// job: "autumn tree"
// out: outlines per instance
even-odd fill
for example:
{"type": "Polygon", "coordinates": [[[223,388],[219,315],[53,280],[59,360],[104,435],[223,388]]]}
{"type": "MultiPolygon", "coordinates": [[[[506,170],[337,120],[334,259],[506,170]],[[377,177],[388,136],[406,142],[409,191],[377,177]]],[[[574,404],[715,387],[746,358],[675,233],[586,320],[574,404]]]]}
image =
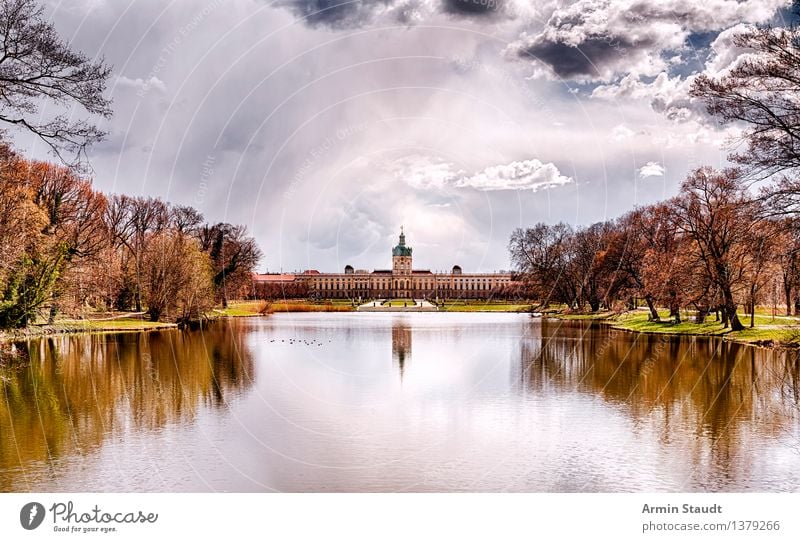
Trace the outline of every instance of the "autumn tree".
{"type": "Polygon", "coordinates": [[[572,277],[572,281],[578,285],[578,304],[579,308],[587,302],[592,312],[598,311],[603,303],[609,305],[609,293],[615,280],[617,263],[607,257],[608,239],[611,228],[611,224],[607,222],[600,222],[578,230],[573,234],[570,264],[568,268],[568,274],[572,277]]]}
{"type": "Polygon", "coordinates": [[[0,144],[0,327],[23,327],[34,317],[37,310],[46,300],[55,277],[51,271],[39,261],[38,255],[46,249],[43,231],[47,224],[47,215],[34,201],[32,186],[27,181],[28,163],[19,157],[5,144],[0,144]]]}
{"type": "Polygon", "coordinates": [[[123,295],[120,301],[125,302],[132,301],[137,312],[143,311],[142,290],[142,264],[149,239],[160,232],[170,224],[169,206],[159,199],[150,197],[132,197],[124,195],[115,195],[110,200],[105,217],[106,224],[114,244],[125,251],[130,265],[123,266],[123,295]]]}
{"type": "Polygon", "coordinates": [[[747,243],[749,231],[756,216],[753,201],[744,184],[738,171],[731,169],[720,171],[706,167],[695,170],[683,183],[679,195],[671,201],[674,219],[680,232],[692,240],[698,253],[697,264],[710,277],[722,297],[723,323],[729,322],[732,330],[737,331],[744,329],[737,315],[735,293],[741,286],[747,263],[747,243]]]}
{"type": "Polygon", "coordinates": [[[213,305],[213,290],[211,278],[211,265],[208,256],[200,250],[196,240],[176,230],[164,230],[154,234],[148,243],[143,255],[141,268],[143,297],[147,307],[147,313],[152,321],[157,321],[164,316],[169,316],[180,321],[195,320],[213,305]]]}
{"type": "Polygon", "coordinates": [[[216,298],[226,307],[229,299],[239,296],[246,295],[252,284],[252,272],[261,257],[261,252],[253,238],[248,235],[245,227],[223,223],[199,227],[198,234],[201,250],[209,256],[212,265],[213,277],[216,298]]]}
{"type": "Polygon", "coordinates": [[[563,222],[553,225],[539,223],[530,228],[515,230],[510,237],[509,248],[512,263],[520,273],[520,277],[532,294],[538,298],[542,307],[547,307],[553,300],[571,305],[577,299],[578,285],[567,275],[573,232],[572,228],[563,222]]]}
{"type": "Polygon", "coordinates": [[[61,278],[53,287],[51,295],[49,322],[54,322],[59,306],[59,301],[66,292],[74,296],[77,285],[80,281],[80,273],[73,273],[89,260],[95,258],[109,241],[103,217],[106,205],[106,197],[92,188],[90,181],[79,176],[70,168],[37,161],[30,163],[28,176],[36,205],[46,213],[47,221],[43,231],[51,247],[48,253],[41,253],[40,258],[48,257],[57,261],[51,262],[53,271],[61,278]]]}
{"type": "Polygon", "coordinates": [[[775,256],[775,262],[780,278],[783,295],[786,306],[786,315],[791,316],[793,302],[798,296],[797,292],[800,281],[800,230],[793,225],[793,221],[788,218],[784,218],[775,222],[774,233],[774,242],[776,247],[775,256]]]}
{"type": "Polygon", "coordinates": [[[31,186],[26,183],[26,163],[12,151],[8,145],[0,142],[0,289],[4,288],[10,275],[20,258],[38,241],[38,237],[45,226],[47,218],[43,210],[35,205],[31,186]]]}
{"type": "Polygon", "coordinates": [[[656,304],[661,298],[661,294],[668,281],[660,277],[655,280],[648,280],[655,270],[668,270],[669,266],[663,264],[664,245],[669,253],[672,238],[667,230],[669,225],[662,220],[663,210],[654,205],[633,210],[616,221],[616,225],[610,233],[606,259],[613,264],[614,270],[618,276],[619,288],[629,290],[632,297],[641,296],[647,305],[651,320],[658,321],[659,317],[656,304]]]}

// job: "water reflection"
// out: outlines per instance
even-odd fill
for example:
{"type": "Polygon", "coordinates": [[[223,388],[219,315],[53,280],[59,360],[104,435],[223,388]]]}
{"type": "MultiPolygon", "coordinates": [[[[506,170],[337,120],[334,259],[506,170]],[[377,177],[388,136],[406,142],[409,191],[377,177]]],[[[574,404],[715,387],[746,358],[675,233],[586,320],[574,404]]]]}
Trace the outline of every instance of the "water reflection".
{"type": "Polygon", "coordinates": [[[799,452],[800,394],[800,358],[798,352],[758,348],[707,338],[636,335],[589,323],[565,323],[545,320],[541,325],[541,338],[524,341],[521,347],[519,376],[527,393],[538,394],[546,390],[577,391],[593,395],[624,408],[640,428],[652,429],[662,444],[681,443],[695,468],[691,477],[718,481],[708,487],[718,487],[720,480],[734,480],[748,477],[753,470],[753,448],[780,437],[799,452]]]}
{"type": "Polygon", "coordinates": [[[717,340],[634,335],[587,323],[540,320],[517,314],[289,314],[224,323],[203,331],[64,337],[30,342],[2,352],[0,419],[0,490],[75,491],[749,491],[800,491],[800,360],[798,353],[747,347],[717,340]]]}
{"type": "Polygon", "coordinates": [[[155,431],[171,424],[191,424],[200,408],[222,408],[251,385],[254,376],[252,354],[245,346],[241,334],[227,326],[215,326],[200,332],[166,332],[64,336],[16,344],[14,348],[28,360],[25,364],[4,364],[0,370],[0,490],[15,490],[21,481],[19,474],[29,467],[46,466],[64,456],[88,454],[106,441],[125,433],[155,431]]]}
{"type": "Polygon", "coordinates": [[[391,332],[392,336],[392,357],[393,363],[398,369],[401,382],[402,382],[406,364],[411,359],[412,347],[412,328],[403,321],[398,321],[392,328],[391,332]]]}

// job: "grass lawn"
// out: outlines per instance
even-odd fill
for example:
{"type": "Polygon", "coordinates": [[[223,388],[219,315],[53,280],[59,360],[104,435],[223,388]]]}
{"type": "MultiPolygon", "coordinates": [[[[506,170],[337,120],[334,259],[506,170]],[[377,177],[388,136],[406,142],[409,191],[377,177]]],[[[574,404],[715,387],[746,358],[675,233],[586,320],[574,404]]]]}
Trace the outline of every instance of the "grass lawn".
{"type": "Polygon", "coordinates": [[[178,324],[165,322],[154,322],[138,317],[127,317],[122,315],[118,318],[90,319],[68,319],[60,320],[53,324],[44,324],[32,325],[24,329],[0,331],[0,342],[31,339],[31,338],[64,333],[143,331],[170,328],[176,328],[178,324]]]}
{"type": "Polygon", "coordinates": [[[453,312],[521,312],[530,310],[531,305],[526,304],[503,302],[470,302],[456,301],[454,302],[446,302],[438,308],[440,311],[453,312]]]}
{"type": "Polygon", "coordinates": [[[41,326],[56,331],[63,329],[67,331],[78,329],[84,329],[91,331],[145,330],[169,327],[175,327],[177,324],[165,322],[153,322],[149,320],[130,317],[121,317],[121,318],[97,320],[85,319],[87,320],[61,320],[51,325],[41,326]]]}
{"type": "MultiPolygon", "coordinates": [[[[332,299],[330,300],[326,300],[321,303],[327,304],[331,304],[337,306],[352,306],[354,302],[349,299],[332,299]]],[[[356,306],[360,303],[356,302],[356,306]]]]}
{"type": "Polygon", "coordinates": [[[602,311],[604,312],[590,313],[578,313],[558,314],[557,317],[561,319],[568,320],[604,320],[609,319],[613,317],[615,313],[611,311],[602,311]]]}
{"type": "MultiPolygon", "coordinates": [[[[621,315],[611,320],[615,328],[633,331],[652,333],[701,335],[723,336],[727,339],[742,342],[759,342],[796,343],[800,342],[800,328],[792,318],[788,323],[778,321],[777,325],[770,317],[756,315],[756,328],[747,327],[741,331],[735,332],[723,327],[721,323],[714,321],[713,315],[704,324],[697,324],[691,319],[687,319],[678,324],[674,324],[667,321],[659,322],[648,321],[648,311],[638,310],[621,315]]],[[[669,317],[669,311],[659,311],[659,316],[666,321],[669,317]]],[[[749,319],[740,314],[740,319],[745,326],[749,326],[749,319]]]]}
{"type": "Polygon", "coordinates": [[[257,316],[261,314],[261,310],[265,307],[265,302],[261,301],[230,301],[226,309],[213,309],[210,314],[211,317],[218,316],[245,317],[243,316],[257,316]]]}
{"type": "Polygon", "coordinates": [[[394,299],[392,300],[388,300],[383,303],[382,302],[382,306],[389,307],[402,307],[406,306],[410,307],[415,306],[415,301],[412,299],[394,299]]]}

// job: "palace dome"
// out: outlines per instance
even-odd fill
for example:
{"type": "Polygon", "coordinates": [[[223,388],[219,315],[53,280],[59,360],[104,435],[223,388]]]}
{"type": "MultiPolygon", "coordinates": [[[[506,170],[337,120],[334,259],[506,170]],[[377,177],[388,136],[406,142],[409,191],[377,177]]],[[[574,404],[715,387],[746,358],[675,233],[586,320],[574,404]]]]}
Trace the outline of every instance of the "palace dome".
{"type": "Polygon", "coordinates": [[[407,246],[405,242],[405,235],[401,226],[401,232],[399,238],[399,243],[393,248],[392,253],[393,256],[412,256],[412,248],[407,246]]]}

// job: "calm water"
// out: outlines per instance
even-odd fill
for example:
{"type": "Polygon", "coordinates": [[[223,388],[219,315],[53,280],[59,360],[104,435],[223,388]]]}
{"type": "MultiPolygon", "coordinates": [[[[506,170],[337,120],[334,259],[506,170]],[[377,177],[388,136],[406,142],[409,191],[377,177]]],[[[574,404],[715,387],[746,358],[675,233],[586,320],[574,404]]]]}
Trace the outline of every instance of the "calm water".
{"type": "Polygon", "coordinates": [[[0,491],[796,491],[800,490],[800,361],[798,355],[707,340],[637,336],[587,324],[541,321],[514,314],[362,314],[285,314],[219,323],[204,331],[58,337],[5,348],[0,380],[0,491]]]}

